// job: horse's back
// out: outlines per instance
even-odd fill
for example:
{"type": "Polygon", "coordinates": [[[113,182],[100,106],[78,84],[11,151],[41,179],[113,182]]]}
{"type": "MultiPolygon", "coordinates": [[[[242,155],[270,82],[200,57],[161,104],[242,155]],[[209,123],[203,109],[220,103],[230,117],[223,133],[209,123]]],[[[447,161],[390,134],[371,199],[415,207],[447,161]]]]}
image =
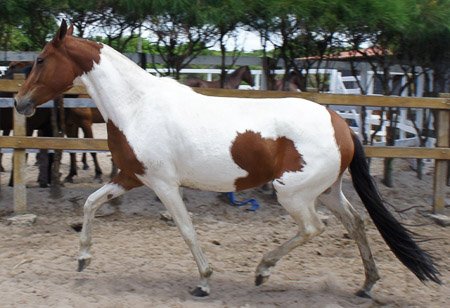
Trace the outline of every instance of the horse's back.
{"type": "Polygon", "coordinates": [[[204,81],[199,78],[193,77],[187,79],[185,84],[190,87],[202,87],[202,82],[204,81]]]}
{"type": "Polygon", "coordinates": [[[195,94],[182,104],[177,104],[167,111],[171,116],[170,126],[165,129],[170,135],[161,138],[172,138],[173,142],[166,143],[164,150],[157,145],[159,136],[150,137],[146,133],[146,144],[155,144],[147,147],[136,139],[132,141],[138,148],[138,152],[159,151],[142,155],[142,157],[153,157],[151,161],[144,162],[148,169],[156,168],[155,161],[167,161],[167,155],[173,155],[170,159],[175,165],[173,169],[183,185],[201,189],[220,191],[240,190],[256,186],[275,179],[279,179],[291,188],[308,182],[313,178],[319,178],[318,183],[329,177],[337,177],[339,169],[339,155],[329,112],[324,107],[309,101],[295,98],[279,99],[244,99],[208,97],[195,94]]]}

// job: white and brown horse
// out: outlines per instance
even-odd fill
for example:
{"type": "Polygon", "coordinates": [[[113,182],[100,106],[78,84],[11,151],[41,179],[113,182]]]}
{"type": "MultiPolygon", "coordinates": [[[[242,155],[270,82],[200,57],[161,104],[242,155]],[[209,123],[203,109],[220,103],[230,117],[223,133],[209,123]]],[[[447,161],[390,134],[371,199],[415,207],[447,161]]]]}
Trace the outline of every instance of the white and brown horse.
{"type": "MultiPolygon", "coordinates": [[[[245,82],[249,85],[253,87],[254,85],[254,80],[249,67],[247,66],[242,66],[237,69],[231,73],[225,76],[225,79],[223,84],[223,88],[228,89],[237,89],[241,83],[241,80],[245,82]]],[[[221,80],[211,81],[206,81],[199,78],[194,77],[187,79],[186,84],[191,87],[210,88],[221,88],[221,80]]]]}
{"type": "Polygon", "coordinates": [[[322,106],[309,101],[295,98],[279,99],[255,99],[208,97],[196,93],[190,88],[171,79],[155,77],[147,73],[127,58],[106,45],[73,37],[64,20],[55,37],[41,52],[29,77],[16,97],[16,109],[23,114],[31,117],[37,106],[68,89],[77,78],[84,84],[107,122],[109,148],[120,172],[115,178],[88,197],[84,209],[84,219],[80,242],[79,271],[85,269],[91,261],[91,229],[95,212],[105,202],[121,195],[133,188],[144,185],[153,189],[172,215],[197,264],[200,275],[199,285],[191,292],[197,296],[204,296],[210,293],[209,280],[212,270],[200,246],[192,223],[180,193],[180,186],[220,192],[237,191],[258,186],[273,180],[279,202],[299,225],[295,235],[277,248],[265,254],[256,269],[256,284],[260,285],[269,278],[271,270],[279,260],[293,249],[320,234],[324,227],[316,212],[314,203],[318,197],[343,223],[359,248],[365,271],[365,282],[358,294],[366,297],[379,277],[365,233],[363,221],[341,192],[342,173],[350,168],[355,187],[376,226],[395,255],[422,281],[430,280],[439,283],[439,273],[428,253],[419,248],[408,231],[387,211],[370,175],[361,143],[351,131],[344,120],[335,113],[322,106]]]}

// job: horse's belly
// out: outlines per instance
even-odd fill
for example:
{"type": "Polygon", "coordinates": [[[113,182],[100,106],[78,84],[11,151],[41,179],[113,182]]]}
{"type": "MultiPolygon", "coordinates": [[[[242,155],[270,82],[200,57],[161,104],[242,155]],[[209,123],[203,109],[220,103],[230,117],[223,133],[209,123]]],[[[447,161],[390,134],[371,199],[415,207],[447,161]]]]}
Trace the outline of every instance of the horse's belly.
{"type": "Polygon", "coordinates": [[[192,164],[179,169],[180,171],[180,182],[182,186],[203,190],[222,192],[236,191],[235,183],[236,179],[243,176],[246,176],[247,172],[243,170],[233,162],[224,158],[225,159],[215,161],[210,159],[202,162],[192,164]]]}
{"type": "Polygon", "coordinates": [[[193,178],[188,178],[190,179],[184,179],[181,184],[181,186],[205,191],[224,192],[231,192],[235,191],[234,183],[230,181],[226,182],[218,181],[211,181],[207,182],[203,181],[197,181],[193,178]]]}

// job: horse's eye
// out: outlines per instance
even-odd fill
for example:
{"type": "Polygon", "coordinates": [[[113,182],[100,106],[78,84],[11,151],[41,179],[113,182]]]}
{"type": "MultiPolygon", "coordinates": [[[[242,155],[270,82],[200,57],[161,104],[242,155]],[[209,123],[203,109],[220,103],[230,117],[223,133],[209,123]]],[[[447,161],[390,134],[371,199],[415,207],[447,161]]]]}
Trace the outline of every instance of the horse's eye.
{"type": "Polygon", "coordinates": [[[44,61],[44,59],[42,58],[37,58],[36,61],[37,64],[42,64],[44,61]]]}

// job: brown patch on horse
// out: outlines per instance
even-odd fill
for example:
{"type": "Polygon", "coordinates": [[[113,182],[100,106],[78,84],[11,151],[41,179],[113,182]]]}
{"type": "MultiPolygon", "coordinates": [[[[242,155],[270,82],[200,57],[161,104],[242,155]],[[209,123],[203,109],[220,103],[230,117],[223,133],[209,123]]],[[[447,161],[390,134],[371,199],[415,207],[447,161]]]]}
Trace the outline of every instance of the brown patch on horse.
{"type": "Polygon", "coordinates": [[[76,76],[80,76],[84,73],[91,71],[95,62],[97,65],[100,61],[100,51],[103,46],[101,43],[99,43],[83,39],[70,36],[70,39],[67,39],[66,42],[67,47],[66,49],[68,54],[70,58],[72,58],[77,65],[79,69],[76,73],[76,76]]]}
{"type": "Polygon", "coordinates": [[[335,139],[339,149],[341,156],[340,175],[346,170],[353,158],[354,152],[354,145],[353,140],[351,135],[353,133],[343,118],[338,115],[335,111],[328,109],[331,117],[331,122],[335,132],[335,139]]]}
{"type": "Polygon", "coordinates": [[[108,145],[111,152],[113,161],[120,170],[120,172],[117,176],[113,178],[111,182],[121,185],[127,190],[144,185],[136,176],[136,174],[143,175],[145,172],[145,167],[137,158],[126,137],[120,129],[110,120],[107,123],[108,141],[108,145]]]}
{"type": "Polygon", "coordinates": [[[67,54],[76,64],[74,70],[77,77],[92,70],[94,63],[99,63],[100,59],[100,49],[104,46],[100,43],[99,43],[80,38],[73,37],[73,24],[68,28],[64,19],[59,29],[50,44],[47,44],[43,51],[48,48],[55,48],[55,50],[62,50],[62,52],[67,54]]]}
{"type": "Polygon", "coordinates": [[[234,161],[237,165],[248,172],[247,176],[235,180],[235,184],[236,190],[242,190],[258,186],[274,179],[279,178],[286,172],[290,171],[292,172],[301,171],[305,163],[301,155],[297,150],[292,140],[285,137],[280,137],[275,140],[261,137],[261,134],[251,131],[247,131],[243,133],[239,133],[233,142],[231,148],[231,154],[234,161]]]}

